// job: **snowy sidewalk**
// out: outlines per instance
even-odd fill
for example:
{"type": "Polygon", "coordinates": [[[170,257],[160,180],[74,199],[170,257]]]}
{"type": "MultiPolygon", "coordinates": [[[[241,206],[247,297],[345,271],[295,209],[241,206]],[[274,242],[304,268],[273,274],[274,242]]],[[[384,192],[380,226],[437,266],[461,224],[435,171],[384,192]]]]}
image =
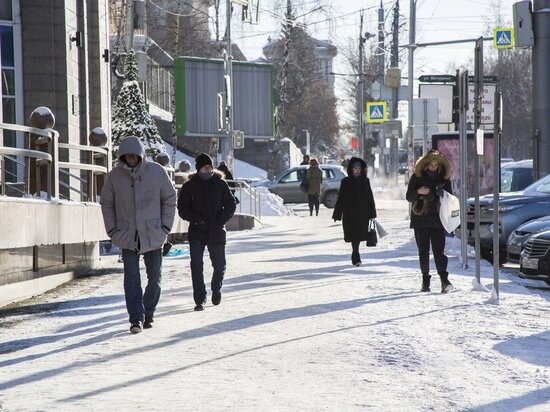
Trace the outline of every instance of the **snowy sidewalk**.
{"type": "MultiPolygon", "coordinates": [[[[221,305],[215,307],[208,303],[204,312],[194,312],[188,256],[175,256],[164,260],[163,290],[153,329],[131,336],[124,303],[121,266],[112,257],[104,260],[105,269],[95,276],[80,279],[20,305],[20,309],[0,310],[0,411],[208,411],[221,410],[254,411],[363,411],[550,411],[550,290],[525,288],[509,270],[501,271],[500,306],[486,303],[491,293],[472,291],[473,270],[461,271],[456,253],[451,251],[449,269],[456,292],[440,295],[438,278],[433,278],[432,293],[418,293],[420,282],[416,251],[404,201],[377,201],[380,220],[389,233],[376,248],[361,248],[362,267],[350,266],[351,245],[343,243],[341,226],[330,219],[332,211],[322,207],[320,217],[310,217],[304,206],[296,207],[297,216],[266,217],[264,229],[229,234],[228,266],[221,305]]],[[[483,263],[483,283],[491,287],[492,267],[483,263]]]]}

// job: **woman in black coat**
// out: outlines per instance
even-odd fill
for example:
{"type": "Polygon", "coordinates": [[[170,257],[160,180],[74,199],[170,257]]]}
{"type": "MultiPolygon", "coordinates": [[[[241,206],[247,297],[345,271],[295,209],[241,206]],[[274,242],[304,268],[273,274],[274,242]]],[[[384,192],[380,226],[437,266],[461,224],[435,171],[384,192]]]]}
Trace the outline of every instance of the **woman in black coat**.
{"type": "Polygon", "coordinates": [[[411,220],[410,227],[414,229],[416,243],[418,248],[420,268],[422,273],[422,284],[421,291],[430,292],[429,258],[430,244],[433,252],[436,268],[441,280],[442,293],[448,292],[454,288],[449,281],[447,269],[448,259],[444,252],[446,232],[439,218],[440,198],[443,194],[443,190],[452,193],[451,183],[449,179],[452,173],[452,164],[447,158],[435,150],[431,150],[417,161],[414,173],[409,182],[405,199],[412,203],[411,220]]]}
{"type": "Polygon", "coordinates": [[[361,241],[366,241],[369,223],[369,221],[377,216],[374,199],[369,180],[366,174],[366,165],[365,161],[357,157],[353,157],[348,161],[347,172],[348,176],[342,179],[336,204],[333,213],[332,218],[336,221],[342,220],[343,229],[345,242],[351,242],[352,246],[352,252],[351,259],[353,265],[359,266],[361,262],[359,251],[359,245],[361,241]]]}

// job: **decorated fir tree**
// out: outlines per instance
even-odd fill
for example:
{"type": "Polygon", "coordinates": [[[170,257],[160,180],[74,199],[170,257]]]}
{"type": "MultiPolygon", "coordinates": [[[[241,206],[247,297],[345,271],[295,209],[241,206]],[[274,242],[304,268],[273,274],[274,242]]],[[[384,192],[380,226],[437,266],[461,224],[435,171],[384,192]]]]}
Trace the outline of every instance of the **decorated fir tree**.
{"type": "Polygon", "coordinates": [[[113,161],[115,164],[118,159],[118,152],[120,140],[128,136],[135,136],[141,139],[144,146],[149,156],[154,159],[160,153],[166,151],[164,144],[153,119],[147,110],[145,100],[137,82],[138,76],[137,56],[133,50],[129,50],[126,57],[125,68],[125,75],[126,79],[119,93],[113,110],[112,125],[112,139],[113,161]]]}

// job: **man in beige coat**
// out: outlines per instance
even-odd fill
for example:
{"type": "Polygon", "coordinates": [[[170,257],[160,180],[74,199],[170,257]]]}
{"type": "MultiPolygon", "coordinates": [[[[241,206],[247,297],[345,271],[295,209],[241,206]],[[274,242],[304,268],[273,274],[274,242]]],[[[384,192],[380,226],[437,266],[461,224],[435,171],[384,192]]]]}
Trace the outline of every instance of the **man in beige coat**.
{"type": "Polygon", "coordinates": [[[121,140],[119,151],[119,163],[109,173],[101,193],[100,201],[106,231],[113,244],[121,249],[124,268],[124,288],[131,333],[139,333],[144,328],[151,328],[154,318],[154,313],[160,297],[161,289],[162,248],[173,225],[177,198],[174,185],[161,165],[147,159],[143,145],[138,137],[130,136],[121,140]],[[143,255],[148,281],[144,293],[141,286],[141,278],[139,264],[139,255],[143,255]]]}

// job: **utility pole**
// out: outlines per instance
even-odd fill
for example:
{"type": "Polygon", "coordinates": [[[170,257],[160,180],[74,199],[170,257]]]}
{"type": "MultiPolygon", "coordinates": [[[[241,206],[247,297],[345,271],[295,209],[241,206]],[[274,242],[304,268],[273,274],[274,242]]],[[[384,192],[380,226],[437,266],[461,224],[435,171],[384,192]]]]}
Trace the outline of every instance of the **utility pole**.
{"type": "Polygon", "coordinates": [[[221,139],[221,154],[223,159],[227,164],[229,169],[233,170],[233,94],[232,51],[231,26],[232,8],[232,0],[226,0],[226,43],[225,66],[225,78],[226,108],[226,125],[227,137],[221,139]]]}
{"type": "Polygon", "coordinates": [[[384,83],[385,61],[384,62],[385,41],[384,18],[384,10],[382,0],[380,2],[380,7],[378,10],[378,63],[378,80],[381,85],[385,84],[384,83]]]}
{"type": "Polygon", "coordinates": [[[407,128],[408,136],[408,166],[409,172],[413,173],[414,163],[414,149],[413,126],[413,102],[414,96],[413,92],[414,86],[414,53],[416,46],[415,42],[416,8],[416,0],[410,0],[409,23],[409,33],[408,56],[408,130],[407,128]]]}
{"type": "Polygon", "coordinates": [[[134,22],[134,0],[130,0],[126,2],[126,20],[125,41],[126,51],[133,49],[134,22]]]}
{"type": "Polygon", "coordinates": [[[532,17],[533,23],[534,44],[532,53],[533,115],[533,135],[535,152],[534,161],[535,180],[550,174],[550,97],[547,92],[550,85],[548,74],[550,66],[550,13],[548,7],[548,1],[540,0],[534,0],[532,17]]]}
{"type": "MultiPolygon", "coordinates": [[[[378,81],[380,85],[384,85],[385,72],[384,52],[385,54],[385,42],[384,19],[384,12],[382,0],[380,2],[380,7],[378,10],[378,47],[377,51],[378,57],[378,81]]],[[[388,172],[387,167],[387,160],[388,158],[386,153],[385,134],[382,128],[379,133],[378,142],[380,152],[380,166],[382,170],[382,174],[384,175],[388,172]]]]}
{"type": "Polygon", "coordinates": [[[283,43],[284,47],[283,54],[283,60],[279,74],[278,82],[279,96],[279,103],[276,109],[275,120],[275,136],[273,150],[272,149],[268,173],[268,178],[273,178],[278,171],[278,166],[280,155],[280,145],[283,138],[285,117],[285,112],[287,101],[287,79],[290,60],[291,27],[292,17],[292,5],[291,0],[287,0],[287,7],[285,17],[283,20],[283,43]]]}
{"type": "Polygon", "coordinates": [[[363,54],[365,37],[364,39],[363,34],[363,10],[361,10],[360,15],[359,45],[358,77],[358,124],[358,139],[359,143],[358,147],[359,153],[361,158],[365,159],[365,140],[363,119],[364,103],[364,73],[363,71],[364,67],[363,63],[364,59],[363,54]]]}
{"type": "MultiPolygon", "coordinates": [[[[394,9],[394,15],[392,27],[392,42],[390,58],[390,67],[395,68],[399,68],[399,57],[398,53],[399,41],[399,0],[397,0],[394,9]]],[[[394,119],[398,118],[398,89],[396,88],[392,90],[392,103],[391,118],[394,119]]]]}

